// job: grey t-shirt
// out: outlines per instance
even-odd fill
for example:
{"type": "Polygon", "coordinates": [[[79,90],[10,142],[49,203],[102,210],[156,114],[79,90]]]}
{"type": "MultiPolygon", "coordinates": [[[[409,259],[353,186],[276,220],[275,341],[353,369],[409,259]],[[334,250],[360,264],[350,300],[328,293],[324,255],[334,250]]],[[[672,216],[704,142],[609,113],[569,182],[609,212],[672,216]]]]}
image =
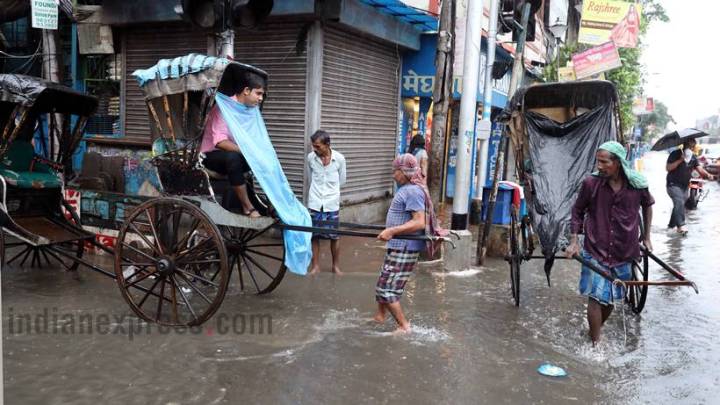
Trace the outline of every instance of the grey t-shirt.
{"type": "MultiPolygon", "coordinates": [[[[393,227],[401,225],[411,220],[413,212],[421,211],[425,212],[425,194],[420,186],[413,184],[405,184],[398,189],[388,211],[386,219],[386,227],[393,227]]],[[[412,251],[419,251],[423,249],[425,242],[420,240],[391,239],[387,244],[387,248],[392,249],[412,251]]],[[[423,235],[424,231],[418,231],[416,235],[423,235]]]]}

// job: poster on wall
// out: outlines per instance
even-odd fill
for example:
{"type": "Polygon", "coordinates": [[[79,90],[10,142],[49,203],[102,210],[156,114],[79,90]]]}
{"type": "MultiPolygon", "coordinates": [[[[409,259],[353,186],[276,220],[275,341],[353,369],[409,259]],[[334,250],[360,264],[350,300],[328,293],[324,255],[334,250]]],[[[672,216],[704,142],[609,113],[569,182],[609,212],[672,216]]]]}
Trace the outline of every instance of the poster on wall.
{"type": "Polygon", "coordinates": [[[406,152],[410,138],[412,137],[415,121],[415,104],[416,102],[414,98],[405,98],[402,100],[401,111],[401,126],[396,145],[396,154],[399,155],[406,152]]]}
{"type": "Polygon", "coordinates": [[[31,26],[34,28],[41,29],[56,30],[58,27],[58,4],[53,0],[31,0],[30,4],[31,6],[31,26]]]}
{"type": "Polygon", "coordinates": [[[637,48],[642,9],[640,4],[610,0],[585,0],[583,4],[581,21],[578,42],[594,45],[598,45],[611,41],[619,48],[637,48]]]}

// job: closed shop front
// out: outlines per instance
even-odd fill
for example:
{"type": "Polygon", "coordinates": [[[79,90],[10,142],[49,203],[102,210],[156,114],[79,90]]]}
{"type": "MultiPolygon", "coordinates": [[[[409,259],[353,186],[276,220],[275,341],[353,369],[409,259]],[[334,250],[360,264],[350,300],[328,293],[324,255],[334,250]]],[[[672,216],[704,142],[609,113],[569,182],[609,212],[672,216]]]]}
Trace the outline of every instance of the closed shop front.
{"type": "Polygon", "coordinates": [[[132,74],[135,70],[148,68],[156,64],[159,59],[172,58],[192,53],[206,54],[208,50],[208,37],[202,30],[194,30],[187,24],[177,23],[173,24],[138,26],[130,27],[124,30],[123,40],[123,49],[125,53],[125,66],[122,87],[122,91],[124,110],[120,112],[124,117],[123,123],[124,143],[142,146],[149,146],[151,142],[150,119],[141,89],[132,74]]]}
{"type": "Polygon", "coordinates": [[[374,40],[335,26],[327,26],[324,32],[323,64],[321,106],[321,128],[331,133],[333,147],[345,154],[347,162],[347,182],[341,191],[343,203],[352,203],[389,195],[393,188],[391,164],[395,154],[395,144],[398,127],[398,95],[400,55],[395,46],[374,40]]]}
{"type": "Polygon", "coordinates": [[[269,76],[268,90],[262,113],[274,147],[293,191],[299,196],[303,195],[305,144],[305,110],[307,66],[306,61],[305,42],[300,39],[304,24],[300,22],[264,23],[260,28],[250,31],[236,30],[235,41],[235,60],[258,67],[266,71],[269,76]]]}

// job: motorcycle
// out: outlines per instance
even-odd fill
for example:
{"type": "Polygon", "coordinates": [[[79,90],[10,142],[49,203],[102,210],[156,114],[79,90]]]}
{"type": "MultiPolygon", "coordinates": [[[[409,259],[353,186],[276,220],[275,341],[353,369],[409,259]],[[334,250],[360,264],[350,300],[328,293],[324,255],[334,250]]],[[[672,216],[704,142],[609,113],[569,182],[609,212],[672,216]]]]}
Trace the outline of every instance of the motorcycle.
{"type": "Polygon", "coordinates": [[[694,177],[690,179],[689,190],[689,194],[685,204],[686,209],[691,210],[696,210],[698,203],[702,201],[707,195],[710,191],[704,189],[704,185],[705,181],[699,177],[694,177]]]}

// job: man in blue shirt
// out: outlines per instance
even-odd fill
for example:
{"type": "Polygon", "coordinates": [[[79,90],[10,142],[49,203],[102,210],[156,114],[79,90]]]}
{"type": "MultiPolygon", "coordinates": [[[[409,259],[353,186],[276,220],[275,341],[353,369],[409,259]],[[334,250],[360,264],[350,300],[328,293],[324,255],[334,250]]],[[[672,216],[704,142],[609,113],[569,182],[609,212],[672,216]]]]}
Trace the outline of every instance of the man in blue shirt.
{"type": "Polygon", "coordinates": [[[415,268],[420,252],[425,246],[425,242],[421,240],[415,240],[393,239],[397,235],[422,235],[426,225],[426,203],[427,193],[424,186],[424,182],[420,168],[415,157],[409,154],[402,154],[393,163],[393,177],[399,187],[393,199],[386,218],[386,228],[378,235],[378,239],[387,241],[387,249],[380,275],[376,287],[376,300],[378,304],[378,309],[374,317],[375,322],[384,323],[388,310],[398,324],[397,333],[410,332],[410,324],[405,317],[399,302],[406,283],[415,268]]]}

